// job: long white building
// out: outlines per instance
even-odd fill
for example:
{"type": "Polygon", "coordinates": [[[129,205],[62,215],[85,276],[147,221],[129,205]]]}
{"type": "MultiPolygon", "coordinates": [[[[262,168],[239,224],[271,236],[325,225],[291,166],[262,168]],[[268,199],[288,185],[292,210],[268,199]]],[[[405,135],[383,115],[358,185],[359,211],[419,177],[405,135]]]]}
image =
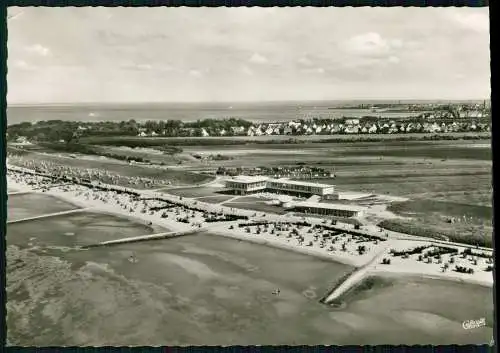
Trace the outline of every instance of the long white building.
{"type": "MultiPolygon", "coordinates": [[[[226,181],[226,187],[234,193],[242,195],[258,192],[262,192],[267,191],[281,193],[290,193],[310,196],[317,195],[324,199],[326,199],[334,193],[334,186],[332,185],[290,180],[286,179],[275,179],[266,177],[250,176],[238,176],[226,181]]],[[[357,217],[361,217],[368,208],[355,205],[338,204],[323,202],[314,202],[310,200],[309,201],[291,202],[283,205],[284,208],[294,212],[306,214],[315,214],[323,216],[329,216],[346,218],[357,217]]]]}
{"type": "Polygon", "coordinates": [[[337,204],[330,203],[310,202],[298,202],[294,203],[290,203],[284,207],[300,213],[311,214],[315,214],[329,216],[348,218],[354,217],[358,217],[363,216],[366,209],[365,207],[355,205],[337,204]]]}
{"type": "Polygon", "coordinates": [[[226,181],[226,187],[236,194],[244,195],[247,194],[266,190],[268,177],[248,176],[238,176],[226,181]]]}
{"type": "Polygon", "coordinates": [[[300,181],[296,181],[285,179],[271,179],[267,181],[267,189],[271,191],[276,191],[280,192],[301,194],[308,195],[315,195],[324,196],[329,194],[333,194],[334,190],[334,186],[333,185],[308,182],[300,181]]]}
{"type": "Polygon", "coordinates": [[[275,179],[264,177],[238,176],[226,181],[226,188],[227,188],[237,194],[241,194],[242,195],[255,192],[264,191],[298,194],[311,196],[312,195],[316,195],[323,196],[333,194],[334,190],[334,186],[333,185],[291,180],[285,179],[275,179]]]}

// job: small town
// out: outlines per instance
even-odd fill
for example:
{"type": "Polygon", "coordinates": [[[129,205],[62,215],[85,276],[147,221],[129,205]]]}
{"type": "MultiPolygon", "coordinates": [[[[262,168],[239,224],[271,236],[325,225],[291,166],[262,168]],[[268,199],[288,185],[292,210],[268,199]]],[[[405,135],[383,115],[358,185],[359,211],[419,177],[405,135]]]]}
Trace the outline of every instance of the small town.
{"type": "Polygon", "coordinates": [[[470,106],[458,104],[444,107],[435,107],[432,113],[427,112],[414,116],[407,116],[404,111],[399,118],[393,118],[371,115],[357,117],[325,118],[315,117],[309,114],[304,117],[284,122],[273,122],[257,123],[237,118],[206,119],[190,122],[185,122],[176,120],[142,121],[131,120],[118,122],[106,121],[87,121],[77,122],[53,121],[42,121],[9,125],[7,133],[8,140],[17,142],[34,141],[53,141],[66,140],[68,135],[73,139],[89,137],[112,136],[167,137],[197,137],[268,136],[349,135],[368,134],[372,135],[389,134],[442,133],[477,132],[491,132],[491,123],[489,106],[484,103],[480,110],[477,103],[470,106]],[[56,125],[61,131],[52,129],[56,125]]]}

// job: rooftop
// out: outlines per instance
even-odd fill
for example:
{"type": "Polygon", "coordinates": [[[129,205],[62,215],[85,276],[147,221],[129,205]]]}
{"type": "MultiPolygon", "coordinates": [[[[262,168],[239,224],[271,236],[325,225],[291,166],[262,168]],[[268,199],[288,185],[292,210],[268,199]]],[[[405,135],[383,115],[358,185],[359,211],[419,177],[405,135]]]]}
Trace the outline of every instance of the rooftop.
{"type": "Polygon", "coordinates": [[[278,179],[269,179],[270,182],[279,182],[292,185],[298,185],[314,187],[326,188],[330,187],[334,187],[334,185],[328,184],[324,184],[309,182],[290,180],[285,178],[282,178],[278,179]]]}
{"type": "Polygon", "coordinates": [[[238,175],[240,176],[236,176],[230,179],[227,180],[239,183],[250,183],[266,181],[270,178],[259,176],[250,176],[238,175]]]}
{"type": "Polygon", "coordinates": [[[365,207],[353,205],[339,204],[326,203],[312,202],[296,202],[298,203],[293,203],[293,206],[298,207],[306,207],[315,208],[330,209],[337,210],[352,211],[357,212],[367,210],[367,208],[365,207]]]}

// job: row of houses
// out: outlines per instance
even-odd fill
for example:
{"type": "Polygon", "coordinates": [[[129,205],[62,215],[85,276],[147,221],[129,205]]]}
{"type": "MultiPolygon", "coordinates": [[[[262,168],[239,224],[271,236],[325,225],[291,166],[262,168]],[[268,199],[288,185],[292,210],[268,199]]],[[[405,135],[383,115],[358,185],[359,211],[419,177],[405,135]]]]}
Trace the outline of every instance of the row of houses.
{"type": "MultiPolygon", "coordinates": [[[[180,136],[197,136],[201,137],[220,136],[249,136],[294,135],[317,135],[340,134],[387,134],[410,133],[427,133],[450,132],[490,132],[491,128],[490,124],[475,122],[447,122],[401,123],[393,121],[392,122],[376,123],[359,123],[355,124],[341,123],[319,124],[295,123],[295,122],[276,124],[261,124],[252,126],[247,129],[241,126],[232,128],[228,130],[222,129],[209,132],[205,129],[185,129],[179,133],[180,136]]],[[[162,134],[141,130],[137,136],[143,137],[168,136],[168,133],[162,134]]]]}
{"type": "MultiPolygon", "coordinates": [[[[340,134],[385,134],[408,133],[460,132],[470,132],[474,131],[481,132],[489,132],[491,129],[490,124],[478,119],[474,120],[469,119],[464,121],[460,120],[454,120],[449,117],[445,118],[432,116],[424,121],[403,121],[383,119],[367,121],[362,119],[352,118],[341,120],[332,120],[327,122],[311,121],[295,121],[276,123],[263,123],[250,125],[249,127],[239,126],[234,126],[227,128],[180,128],[175,131],[175,136],[196,136],[200,137],[221,136],[254,136],[277,135],[317,135],[340,134]]],[[[144,127],[138,128],[138,136],[168,136],[172,135],[172,131],[150,131],[144,127]]]]}
{"type": "Polygon", "coordinates": [[[351,119],[341,123],[318,124],[312,123],[312,124],[292,122],[279,125],[280,124],[262,124],[255,126],[251,126],[247,131],[247,136],[278,135],[303,135],[326,134],[338,134],[342,133],[349,134],[364,134],[387,133],[389,134],[427,132],[427,133],[444,132],[478,131],[490,131],[490,125],[485,123],[465,122],[437,123],[439,122],[409,123],[392,121],[381,123],[361,123],[356,119],[351,119]]]}

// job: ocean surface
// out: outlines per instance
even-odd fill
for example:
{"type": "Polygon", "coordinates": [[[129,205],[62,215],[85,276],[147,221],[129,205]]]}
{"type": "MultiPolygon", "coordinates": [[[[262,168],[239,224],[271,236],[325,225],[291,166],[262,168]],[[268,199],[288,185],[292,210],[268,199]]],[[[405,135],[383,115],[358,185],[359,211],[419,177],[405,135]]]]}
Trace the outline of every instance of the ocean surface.
{"type": "MultiPolygon", "coordinates": [[[[82,104],[9,106],[7,112],[8,124],[13,124],[46,120],[83,121],[121,121],[133,119],[137,121],[154,120],[180,120],[186,122],[207,119],[239,118],[255,122],[279,122],[297,119],[327,118],[332,119],[345,117],[378,116],[396,117],[417,115],[421,113],[377,112],[373,112],[369,109],[333,109],[342,104],[358,104],[354,102],[337,102],[299,102],[277,103],[189,103],[111,104],[82,104]]],[[[362,102],[367,105],[371,102],[362,102]]]]}
{"type": "MultiPolygon", "coordinates": [[[[147,227],[114,216],[80,213],[53,218],[10,224],[7,230],[7,317],[8,343],[14,345],[152,345],[323,344],[477,344],[490,342],[493,331],[493,294],[490,288],[444,281],[408,278],[379,280],[372,288],[350,296],[344,309],[335,309],[319,304],[318,300],[339,277],[350,270],[349,266],[287,251],[207,234],[202,234],[174,239],[81,250],[76,245],[151,232],[147,227]],[[486,318],[487,327],[468,330],[462,329],[462,321],[486,318]],[[136,264],[128,261],[132,253],[137,258],[136,264]],[[279,297],[271,294],[277,287],[281,290],[279,297]]],[[[17,202],[15,218],[33,209],[28,202],[17,202]]]]}

